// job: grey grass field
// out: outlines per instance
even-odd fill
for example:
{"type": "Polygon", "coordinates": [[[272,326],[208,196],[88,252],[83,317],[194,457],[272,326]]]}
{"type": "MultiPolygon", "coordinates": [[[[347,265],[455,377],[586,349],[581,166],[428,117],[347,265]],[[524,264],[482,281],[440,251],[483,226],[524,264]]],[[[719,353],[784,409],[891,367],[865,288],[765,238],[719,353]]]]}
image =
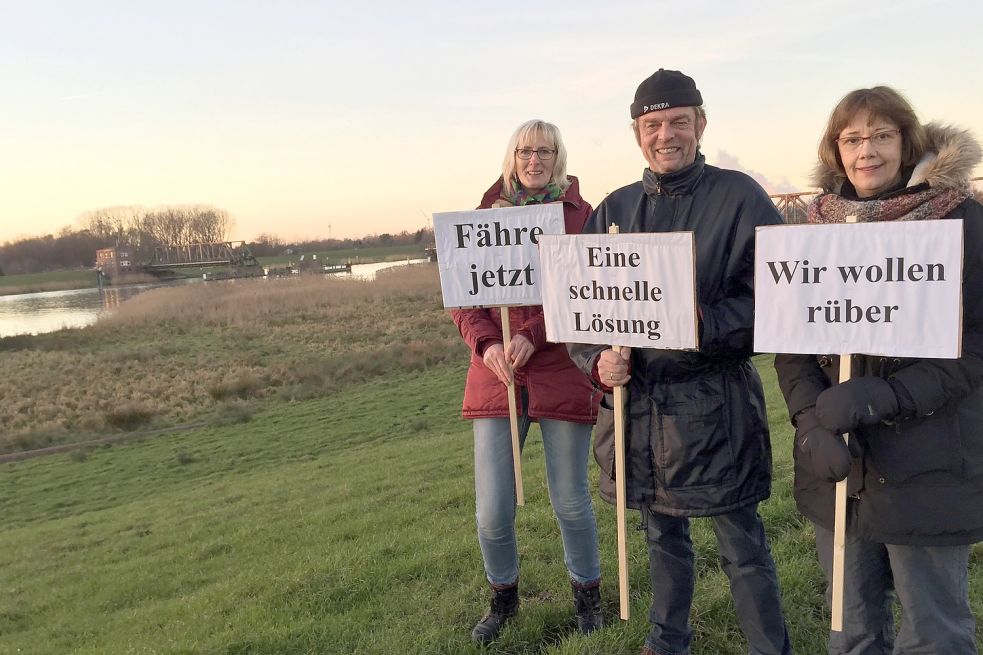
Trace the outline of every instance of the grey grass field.
{"type": "MultiPolygon", "coordinates": [[[[329,350],[317,353],[323,366],[344,363],[338,377],[296,393],[302,378],[264,393],[268,380],[257,373],[256,388],[239,400],[250,408],[236,421],[205,420],[200,426],[151,437],[135,429],[132,441],[0,465],[0,653],[36,654],[455,654],[637,654],[647,632],[648,578],[645,546],[635,512],[629,512],[630,622],[619,621],[614,509],[595,497],[602,547],[606,628],[585,638],[576,632],[560,537],[547,496],[541,444],[535,427],[522,457],[527,505],[517,511],[522,568],[520,613],[490,648],[472,645],[468,631],[487,608],[487,595],[475,533],[470,423],[458,418],[467,356],[463,348],[450,348],[451,357],[425,356],[427,349],[450,349],[438,293],[429,277],[426,291],[387,320],[428,326],[441,337],[417,342],[415,356],[399,359],[397,345],[411,340],[379,327],[358,345],[364,356],[394,360],[387,368],[360,368],[329,350]]],[[[791,436],[768,356],[755,359],[766,383],[775,459],[773,496],[761,508],[781,577],[784,606],[796,654],[822,654],[827,622],[821,574],[813,552],[811,527],[796,513],[791,496],[791,436]]],[[[697,519],[693,530],[698,576],[693,615],[695,655],[738,655],[746,652],[708,524],[697,519]]],[[[0,358],[43,362],[46,348],[66,336],[10,343],[0,358]]],[[[339,300],[369,315],[393,304],[393,291],[362,290],[339,300]]],[[[256,352],[300,353],[311,347],[307,330],[273,348],[268,341],[244,354],[257,367],[271,365],[256,352]]],[[[976,548],[971,565],[971,592],[976,616],[983,614],[983,550],[976,548]]],[[[183,334],[198,341],[228,338],[228,319],[183,334]]],[[[163,335],[143,365],[160,358],[193,357],[198,350],[173,352],[163,335]]],[[[106,326],[72,339],[106,339],[106,326]]],[[[141,335],[172,331],[165,329],[140,325],[141,335]]],[[[99,362],[99,348],[89,343],[87,352],[99,362]]],[[[162,399],[157,415],[171,416],[162,399]]],[[[247,329],[249,342],[263,341],[247,329]]]]}

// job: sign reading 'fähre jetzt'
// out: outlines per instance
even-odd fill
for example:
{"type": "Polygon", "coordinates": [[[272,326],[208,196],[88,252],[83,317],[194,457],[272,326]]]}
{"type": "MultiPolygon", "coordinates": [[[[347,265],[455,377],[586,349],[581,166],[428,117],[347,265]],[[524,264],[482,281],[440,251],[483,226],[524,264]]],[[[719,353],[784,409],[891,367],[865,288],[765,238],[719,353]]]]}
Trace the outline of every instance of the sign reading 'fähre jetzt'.
{"type": "Polygon", "coordinates": [[[439,213],[433,215],[438,264],[445,307],[541,305],[539,240],[545,234],[562,234],[564,230],[562,202],[541,205],[439,213]]]}
{"type": "Polygon", "coordinates": [[[875,223],[780,226],[759,227],[756,233],[755,279],[755,350],[761,352],[800,353],[860,353],[908,357],[958,358],[961,342],[962,220],[936,220],[875,223]]]}
{"type": "Polygon", "coordinates": [[[555,342],[589,343],[665,349],[695,349],[697,344],[692,232],[660,234],[608,234],[543,236],[540,241],[543,270],[543,307],[548,340],[555,342]]]}

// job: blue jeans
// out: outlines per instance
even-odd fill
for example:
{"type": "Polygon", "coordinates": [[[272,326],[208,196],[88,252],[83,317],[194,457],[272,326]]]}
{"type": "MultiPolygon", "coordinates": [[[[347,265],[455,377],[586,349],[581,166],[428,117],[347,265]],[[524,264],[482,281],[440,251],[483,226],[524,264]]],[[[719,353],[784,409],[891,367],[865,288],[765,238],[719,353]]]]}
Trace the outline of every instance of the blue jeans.
{"type": "MultiPolygon", "coordinates": [[[[540,418],[550,499],[559,524],[564,547],[565,563],[571,579],[580,584],[591,584],[601,579],[597,532],[587,475],[592,425],[540,418]]],[[[476,513],[478,536],[487,579],[494,586],[511,585],[518,581],[519,561],[515,530],[516,500],[510,426],[508,418],[474,419],[476,513]]],[[[530,423],[529,416],[519,416],[520,444],[524,444],[530,423]]]]}
{"type": "MultiPolygon", "coordinates": [[[[843,632],[830,632],[827,650],[830,655],[973,655],[978,653],[975,641],[975,624],[968,598],[968,570],[969,546],[915,546],[884,544],[865,540],[848,531],[846,535],[843,632]],[[902,612],[901,625],[896,637],[892,605],[896,598],[900,601],[902,612]]],[[[827,580],[827,603],[831,596],[833,532],[814,524],[818,556],[827,580]]]]}
{"type": "MultiPolygon", "coordinates": [[[[750,655],[790,655],[791,647],[783,616],[777,575],[756,503],[725,514],[710,517],[717,541],[721,566],[728,578],[739,624],[748,642],[750,655]]],[[[649,617],[652,626],[645,643],[658,655],[689,655],[692,631],[689,621],[694,585],[694,558],[688,518],[668,516],[645,507],[641,510],[648,544],[651,589],[653,597],[649,617]]]]}

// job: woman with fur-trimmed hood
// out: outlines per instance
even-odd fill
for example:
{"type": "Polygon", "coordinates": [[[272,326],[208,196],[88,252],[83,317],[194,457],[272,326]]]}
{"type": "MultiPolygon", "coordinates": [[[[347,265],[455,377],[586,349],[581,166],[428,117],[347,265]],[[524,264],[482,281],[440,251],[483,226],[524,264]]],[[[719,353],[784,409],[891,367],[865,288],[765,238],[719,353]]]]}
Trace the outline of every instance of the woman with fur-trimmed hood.
{"type": "Polygon", "coordinates": [[[971,544],[983,539],[983,208],[973,197],[968,178],[981,157],[980,146],[967,131],[935,124],[921,125],[906,99],[888,86],[852,91],[833,109],[820,145],[817,181],[823,191],[808,208],[809,223],[839,223],[852,214],[859,222],[963,219],[964,240],[962,356],[953,360],[853,356],[851,379],[839,385],[838,356],[778,355],[774,363],[795,431],[795,496],[798,509],[814,523],[819,559],[829,584],[832,572],[834,483],[847,478],[848,492],[843,632],[829,632],[829,655],[884,655],[908,653],[976,653],[975,625],[968,598],[968,562],[971,544]],[[903,608],[900,629],[896,635],[892,606],[896,598],[903,608]],[[849,449],[840,435],[850,432],[849,449]]]}

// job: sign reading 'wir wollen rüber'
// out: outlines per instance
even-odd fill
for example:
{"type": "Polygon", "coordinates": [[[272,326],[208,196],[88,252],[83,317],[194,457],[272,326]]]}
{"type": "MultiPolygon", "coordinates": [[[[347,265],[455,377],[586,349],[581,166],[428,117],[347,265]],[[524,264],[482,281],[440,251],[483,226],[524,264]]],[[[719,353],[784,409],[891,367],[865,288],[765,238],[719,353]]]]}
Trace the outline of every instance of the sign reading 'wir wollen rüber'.
{"type": "Polygon", "coordinates": [[[859,353],[906,357],[957,358],[961,349],[962,220],[935,220],[873,223],[808,225],[759,227],[756,232],[754,349],[759,352],[798,353],[859,353]]]}
{"type": "Polygon", "coordinates": [[[543,236],[540,241],[543,270],[543,299],[545,323],[548,341],[601,344],[666,349],[695,349],[697,345],[693,234],[689,232],[656,234],[641,233],[543,236]]]}
{"type": "Polygon", "coordinates": [[[440,213],[433,214],[434,230],[444,307],[541,305],[539,239],[545,234],[561,234],[565,231],[562,202],[529,206],[440,213]]]}

